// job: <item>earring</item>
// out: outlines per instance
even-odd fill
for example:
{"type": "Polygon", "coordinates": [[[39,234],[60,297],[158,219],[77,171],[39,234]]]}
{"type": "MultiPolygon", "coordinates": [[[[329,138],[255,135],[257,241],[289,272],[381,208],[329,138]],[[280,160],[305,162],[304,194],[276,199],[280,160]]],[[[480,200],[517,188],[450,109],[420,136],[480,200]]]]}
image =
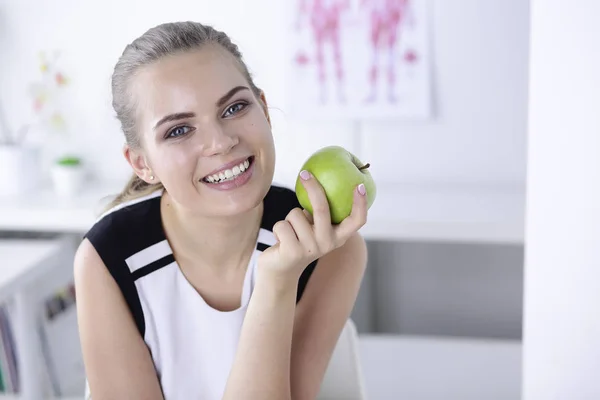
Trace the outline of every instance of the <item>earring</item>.
{"type": "Polygon", "coordinates": [[[154,180],[154,176],[152,174],[149,178],[150,180],[154,180]]]}

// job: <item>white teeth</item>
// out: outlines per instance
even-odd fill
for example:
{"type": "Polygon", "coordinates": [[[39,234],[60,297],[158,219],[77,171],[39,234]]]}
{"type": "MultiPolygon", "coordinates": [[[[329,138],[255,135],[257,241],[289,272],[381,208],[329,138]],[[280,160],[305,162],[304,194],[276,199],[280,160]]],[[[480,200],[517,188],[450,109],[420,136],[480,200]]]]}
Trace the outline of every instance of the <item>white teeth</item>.
{"type": "Polygon", "coordinates": [[[250,162],[247,160],[232,168],[233,169],[228,169],[217,174],[214,174],[204,179],[210,183],[218,183],[224,181],[233,179],[248,169],[250,162]]]}

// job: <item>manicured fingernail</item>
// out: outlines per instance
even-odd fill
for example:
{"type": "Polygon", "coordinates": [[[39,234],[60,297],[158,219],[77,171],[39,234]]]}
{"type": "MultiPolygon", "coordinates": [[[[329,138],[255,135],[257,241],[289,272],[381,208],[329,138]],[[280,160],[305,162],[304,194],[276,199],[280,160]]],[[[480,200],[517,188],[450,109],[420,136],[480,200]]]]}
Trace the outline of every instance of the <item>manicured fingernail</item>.
{"type": "Polygon", "coordinates": [[[358,191],[361,195],[365,195],[366,193],[366,189],[364,185],[364,183],[363,185],[362,183],[358,185],[358,191]]]}
{"type": "Polygon", "coordinates": [[[309,172],[305,170],[302,170],[300,173],[300,177],[304,180],[308,180],[310,177],[311,176],[309,172]]]}

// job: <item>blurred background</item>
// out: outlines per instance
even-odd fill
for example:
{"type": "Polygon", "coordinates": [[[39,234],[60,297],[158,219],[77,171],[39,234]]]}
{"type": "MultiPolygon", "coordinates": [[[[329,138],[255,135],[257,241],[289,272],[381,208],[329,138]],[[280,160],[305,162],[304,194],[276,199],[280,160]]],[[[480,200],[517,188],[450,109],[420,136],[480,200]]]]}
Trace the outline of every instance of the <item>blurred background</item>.
{"type": "MultiPolygon", "coordinates": [[[[313,152],[327,145],[340,145],[370,164],[379,195],[362,232],[369,245],[369,266],[352,318],[358,328],[361,365],[370,399],[521,399],[524,287],[530,23],[530,3],[524,0],[474,0],[342,1],[344,12],[326,14],[332,2],[313,0],[148,1],[0,0],[0,202],[1,300],[0,390],[8,395],[30,385],[43,385],[45,395],[63,398],[82,398],[85,377],[78,342],[72,282],[72,253],[110,195],[119,191],[132,173],[122,154],[123,136],[111,106],[110,81],[113,67],[125,46],[149,28],[164,22],[192,19],[225,31],[239,46],[257,85],[265,91],[271,112],[277,155],[276,182],[292,187],[303,162],[313,152]],[[338,31],[317,30],[314,20],[338,22],[338,31]],[[399,18],[376,27],[373,18],[378,12],[386,18],[398,11],[399,18]],[[18,363],[19,356],[36,362],[18,363]]],[[[529,397],[541,400],[560,397],[529,397]]]]}

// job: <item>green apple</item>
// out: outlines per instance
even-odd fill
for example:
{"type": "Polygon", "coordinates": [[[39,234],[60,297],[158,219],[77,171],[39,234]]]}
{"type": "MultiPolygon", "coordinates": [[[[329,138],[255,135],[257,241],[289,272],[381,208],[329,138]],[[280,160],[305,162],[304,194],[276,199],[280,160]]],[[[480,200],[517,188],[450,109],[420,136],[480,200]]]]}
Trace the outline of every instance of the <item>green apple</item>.
{"type": "MultiPolygon", "coordinates": [[[[361,183],[365,185],[368,205],[369,209],[376,198],[376,186],[372,177],[368,170],[369,164],[364,164],[354,155],[342,147],[338,146],[329,146],[321,149],[310,156],[302,166],[302,170],[307,170],[315,177],[324,189],[329,205],[332,223],[337,224],[350,215],[352,209],[354,190],[361,183]]],[[[312,214],[313,210],[307,192],[302,183],[299,176],[295,186],[296,195],[302,207],[312,214]]]]}

